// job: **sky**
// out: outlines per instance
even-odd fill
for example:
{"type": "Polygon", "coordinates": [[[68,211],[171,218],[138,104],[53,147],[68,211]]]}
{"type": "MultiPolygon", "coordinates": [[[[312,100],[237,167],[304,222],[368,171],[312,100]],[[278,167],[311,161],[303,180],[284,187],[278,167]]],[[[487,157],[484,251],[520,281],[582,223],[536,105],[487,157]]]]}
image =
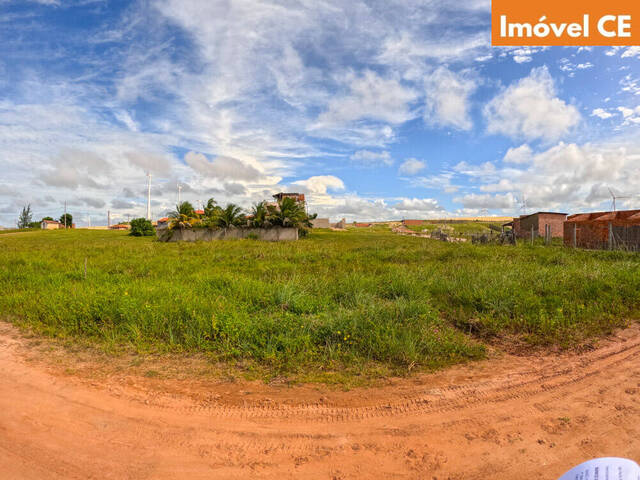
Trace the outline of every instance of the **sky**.
{"type": "Polygon", "coordinates": [[[247,208],[281,190],[306,193],[310,211],[335,221],[410,219],[487,215],[518,215],[539,210],[577,212],[611,209],[611,190],[620,197],[617,208],[640,208],[640,47],[490,47],[490,1],[404,0],[133,0],[0,0],[0,225],[14,226],[21,208],[30,203],[36,219],[63,214],[65,201],[78,226],[105,224],[108,210],[115,220],[145,216],[147,171],[152,175],[152,216],[158,219],[176,206],[180,183],[182,199],[198,205],[212,197],[220,204],[232,202],[247,208]]]}

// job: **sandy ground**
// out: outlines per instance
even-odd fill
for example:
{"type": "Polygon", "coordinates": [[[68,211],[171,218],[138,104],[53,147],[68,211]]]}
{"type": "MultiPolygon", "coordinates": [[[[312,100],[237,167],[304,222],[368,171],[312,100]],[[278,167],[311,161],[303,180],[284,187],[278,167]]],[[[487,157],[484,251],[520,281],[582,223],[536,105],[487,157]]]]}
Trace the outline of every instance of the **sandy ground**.
{"type": "Polygon", "coordinates": [[[34,361],[33,349],[13,330],[5,325],[0,331],[0,477],[10,479],[79,479],[260,478],[377,479],[390,478],[441,479],[554,479],[574,465],[592,457],[616,455],[640,460],[640,328],[634,326],[602,342],[597,349],[581,355],[554,355],[531,357],[506,356],[406,380],[394,380],[384,387],[343,391],[318,386],[276,387],[258,383],[148,378],[125,372],[99,378],[69,373],[67,369],[39,353],[34,361]]]}

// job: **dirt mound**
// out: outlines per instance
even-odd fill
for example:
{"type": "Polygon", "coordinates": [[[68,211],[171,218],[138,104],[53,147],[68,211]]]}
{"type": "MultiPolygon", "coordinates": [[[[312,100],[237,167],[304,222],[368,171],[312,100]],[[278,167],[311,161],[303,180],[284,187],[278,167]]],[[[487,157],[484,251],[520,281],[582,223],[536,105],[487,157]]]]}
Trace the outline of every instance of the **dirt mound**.
{"type": "Polygon", "coordinates": [[[98,380],[64,374],[63,367],[32,360],[25,342],[5,328],[0,335],[0,466],[4,478],[208,478],[330,478],[511,479],[516,478],[553,479],[578,462],[594,457],[612,455],[640,459],[640,329],[632,326],[587,354],[534,357],[505,357],[406,380],[393,380],[385,387],[341,392],[317,386],[273,387],[260,384],[153,379],[121,374],[98,380]]]}

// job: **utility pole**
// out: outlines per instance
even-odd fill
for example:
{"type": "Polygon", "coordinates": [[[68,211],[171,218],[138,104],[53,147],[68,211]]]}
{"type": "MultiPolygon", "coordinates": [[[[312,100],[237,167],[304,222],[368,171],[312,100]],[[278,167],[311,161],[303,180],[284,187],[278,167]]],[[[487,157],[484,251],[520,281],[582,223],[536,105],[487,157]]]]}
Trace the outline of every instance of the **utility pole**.
{"type": "Polygon", "coordinates": [[[65,201],[64,214],[64,224],[65,230],[67,227],[67,201],[65,201]]]}
{"type": "Polygon", "coordinates": [[[151,221],[151,208],[150,204],[151,184],[151,176],[150,172],[147,173],[148,181],[148,189],[147,208],[147,219],[151,221]]]}
{"type": "Polygon", "coordinates": [[[111,214],[109,209],[108,212],[108,229],[111,225],[111,214]]]}

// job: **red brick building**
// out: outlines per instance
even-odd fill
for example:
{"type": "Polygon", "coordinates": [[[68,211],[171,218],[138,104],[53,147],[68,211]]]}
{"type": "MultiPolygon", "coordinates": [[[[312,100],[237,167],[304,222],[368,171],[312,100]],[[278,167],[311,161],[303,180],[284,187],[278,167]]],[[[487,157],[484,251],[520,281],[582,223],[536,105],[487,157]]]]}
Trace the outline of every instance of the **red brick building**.
{"type": "Polygon", "coordinates": [[[581,248],[599,249],[608,248],[626,248],[632,250],[640,250],[640,210],[626,210],[628,211],[604,212],[598,212],[570,215],[564,225],[564,242],[566,246],[573,246],[581,248]]]}
{"type": "Polygon", "coordinates": [[[567,217],[567,213],[549,212],[539,212],[529,215],[523,215],[518,218],[514,218],[513,223],[513,228],[516,238],[526,239],[530,239],[532,230],[535,237],[540,237],[545,235],[546,224],[550,226],[552,238],[563,238],[564,231],[563,226],[567,217]]]}

